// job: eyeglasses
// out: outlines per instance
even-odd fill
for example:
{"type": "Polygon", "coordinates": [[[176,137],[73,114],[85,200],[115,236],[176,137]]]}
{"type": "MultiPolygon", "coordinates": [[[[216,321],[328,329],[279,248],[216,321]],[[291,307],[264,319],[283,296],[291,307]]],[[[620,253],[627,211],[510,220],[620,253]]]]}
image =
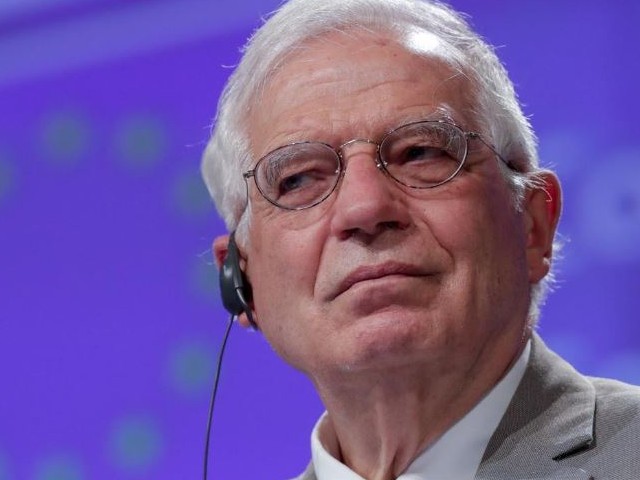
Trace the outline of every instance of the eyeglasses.
{"type": "Polygon", "coordinates": [[[477,132],[466,132],[453,123],[439,120],[413,122],[399,127],[389,132],[377,143],[367,139],[353,139],[335,148],[325,143],[312,141],[298,142],[279,147],[262,157],[253,168],[243,174],[244,180],[253,177],[258,190],[267,201],[280,208],[290,210],[299,210],[312,207],[327,199],[336,188],[345,170],[343,155],[344,148],[355,143],[367,143],[376,145],[376,166],[392,179],[402,185],[416,189],[427,189],[436,187],[453,179],[463,167],[468,153],[468,139],[479,139],[510,167],[507,162],[477,132]]]}

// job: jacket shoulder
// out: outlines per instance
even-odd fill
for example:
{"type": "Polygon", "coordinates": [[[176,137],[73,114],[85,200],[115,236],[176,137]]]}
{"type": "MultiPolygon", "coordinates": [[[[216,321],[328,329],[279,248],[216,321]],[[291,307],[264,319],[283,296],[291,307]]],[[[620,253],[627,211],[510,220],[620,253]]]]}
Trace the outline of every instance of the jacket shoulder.
{"type": "Polygon", "coordinates": [[[608,478],[624,480],[637,478],[640,461],[638,454],[640,450],[640,387],[627,384],[616,380],[590,377],[585,377],[594,387],[596,394],[595,409],[593,429],[593,440],[589,446],[582,451],[578,452],[567,461],[595,474],[595,478],[608,478]]]}
{"type": "Polygon", "coordinates": [[[640,442],[640,386],[636,386],[610,379],[587,377],[594,387],[596,392],[595,426],[596,438],[618,437],[627,438],[635,444],[637,449],[640,442]]]}
{"type": "Polygon", "coordinates": [[[611,403],[623,402],[623,404],[636,404],[640,403],[640,386],[628,384],[614,379],[595,377],[586,377],[592,384],[596,390],[598,398],[605,402],[613,402],[611,403]]]}

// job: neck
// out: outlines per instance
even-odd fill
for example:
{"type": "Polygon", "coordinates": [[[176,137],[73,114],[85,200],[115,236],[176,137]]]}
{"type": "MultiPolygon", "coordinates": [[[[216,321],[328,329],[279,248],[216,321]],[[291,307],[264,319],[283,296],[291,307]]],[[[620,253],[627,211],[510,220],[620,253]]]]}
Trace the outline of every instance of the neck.
{"type": "Polygon", "coordinates": [[[360,475],[370,480],[391,480],[397,478],[423,450],[427,448],[468,412],[499,382],[519,356],[529,336],[498,357],[488,349],[480,350],[475,360],[466,369],[446,362],[438,367],[433,362],[412,364],[407,367],[374,372],[342,373],[338,378],[315,378],[315,383],[329,414],[320,432],[321,442],[332,455],[360,475]]]}

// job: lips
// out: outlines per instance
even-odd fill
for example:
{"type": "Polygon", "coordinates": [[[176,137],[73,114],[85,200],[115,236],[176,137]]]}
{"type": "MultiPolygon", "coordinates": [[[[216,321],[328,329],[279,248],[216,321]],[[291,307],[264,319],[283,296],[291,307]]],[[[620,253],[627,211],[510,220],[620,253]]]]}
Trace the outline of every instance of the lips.
{"type": "Polygon", "coordinates": [[[350,273],[339,283],[338,287],[332,296],[334,298],[349,290],[353,286],[363,281],[373,280],[393,275],[400,275],[416,277],[422,277],[432,274],[421,268],[413,265],[395,262],[389,262],[383,264],[368,266],[363,266],[359,267],[350,273]]]}

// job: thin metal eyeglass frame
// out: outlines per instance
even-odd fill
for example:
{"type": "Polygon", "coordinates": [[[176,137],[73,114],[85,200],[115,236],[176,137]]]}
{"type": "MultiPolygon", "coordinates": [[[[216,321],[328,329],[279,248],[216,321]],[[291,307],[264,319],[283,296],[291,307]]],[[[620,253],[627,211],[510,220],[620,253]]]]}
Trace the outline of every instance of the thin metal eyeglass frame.
{"type": "Polygon", "coordinates": [[[247,203],[249,198],[248,191],[248,178],[253,177],[257,189],[264,199],[273,205],[284,210],[295,211],[308,209],[321,203],[329,197],[336,189],[346,171],[343,153],[345,147],[355,143],[368,143],[376,146],[376,167],[395,182],[408,188],[423,190],[438,187],[450,181],[457,176],[465,164],[469,151],[469,139],[476,139],[480,141],[488,148],[511,170],[515,170],[514,166],[500,155],[492,144],[486,141],[480,133],[472,131],[466,131],[461,127],[453,122],[442,120],[422,120],[401,125],[384,134],[380,141],[376,142],[370,139],[360,138],[352,139],[336,147],[324,142],[314,141],[299,141],[283,145],[272,150],[259,159],[255,166],[242,174],[247,188],[247,203]],[[446,125],[454,128],[460,132],[465,140],[464,154],[457,169],[446,179],[436,184],[422,187],[409,185],[401,181],[388,171],[386,164],[381,157],[381,147],[391,135],[401,129],[419,124],[430,124],[446,125]],[[278,150],[292,146],[305,144],[321,144],[334,151],[337,157],[339,167],[334,185],[321,197],[313,203],[299,207],[287,207],[279,204],[265,195],[257,181],[256,172],[262,161],[278,150]]]}

